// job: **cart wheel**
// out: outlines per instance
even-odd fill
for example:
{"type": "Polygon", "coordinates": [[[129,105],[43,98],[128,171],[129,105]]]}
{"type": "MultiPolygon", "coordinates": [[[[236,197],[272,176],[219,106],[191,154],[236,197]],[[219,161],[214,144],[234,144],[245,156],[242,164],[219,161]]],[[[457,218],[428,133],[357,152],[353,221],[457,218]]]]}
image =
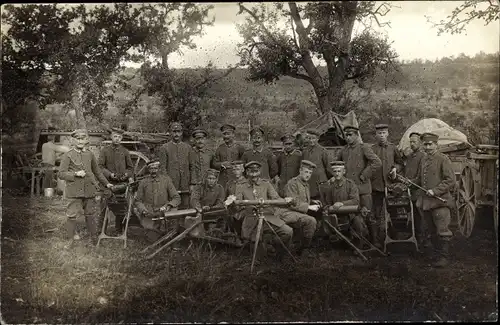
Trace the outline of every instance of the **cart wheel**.
{"type": "Polygon", "coordinates": [[[134,166],[134,175],[139,176],[145,173],[146,171],[146,165],[150,160],[150,159],[140,152],[132,151],[130,151],[130,156],[134,166]]]}
{"type": "Polygon", "coordinates": [[[461,233],[467,238],[471,235],[475,221],[476,201],[475,184],[474,179],[473,170],[470,166],[466,166],[461,173],[458,185],[456,203],[458,218],[458,226],[461,233]]]}

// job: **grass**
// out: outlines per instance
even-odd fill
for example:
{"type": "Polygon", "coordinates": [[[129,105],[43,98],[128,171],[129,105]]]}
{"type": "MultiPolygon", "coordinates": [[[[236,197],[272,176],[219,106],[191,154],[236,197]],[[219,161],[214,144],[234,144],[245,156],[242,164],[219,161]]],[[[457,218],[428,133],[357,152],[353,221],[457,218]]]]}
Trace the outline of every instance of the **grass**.
{"type": "Polygon", "coordinates": [[[361,262],[342,246],[317,248],[312,256],[299,258],[297,264],[285,263],[281,264],[268,258],[260,259],[254,275],[249,274],[251,256],[247,251],[238,257],[238,250],[196,242],[188,252],[167,250],[161,253],[154,260],[146,260],[140,252],[145,246],[137,231],[132,232],[127,249],[123,249],[120,242],[107,240],[97,250],[79,244],[72,250],[65,250],[61,232],[65,219],[63,202],[58,199],[39,199],[30,202],[26,199],[3,196],[2,245],[2,295],[1,308],[3,320],[8,323],[38,323],[153,322],[290,321],[368,320],[483,320],[493,317],[496,310],[496,288],[497,268],[495,244],[492,233],[484,230],[467,240],[458,236],[454,238],[452,263],[448,269],[438,270],[430,268],[425,257],[401,250],[385,258],[373,256],[368,263],[361,262]]]}

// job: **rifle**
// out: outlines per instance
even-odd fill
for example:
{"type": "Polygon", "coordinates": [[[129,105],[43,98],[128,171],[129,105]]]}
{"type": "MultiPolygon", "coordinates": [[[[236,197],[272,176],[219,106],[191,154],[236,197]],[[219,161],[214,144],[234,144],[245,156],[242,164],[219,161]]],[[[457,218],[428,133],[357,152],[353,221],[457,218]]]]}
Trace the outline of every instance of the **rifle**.
{"type": "MultiPolygon", "coordinates": [[[[406,183],[415,187],[426,192],[427,194],[428,190],[411,181],[411,180],[401,175],[397,174],[396,177],[398,180],[404,183],[406,183]]],[[[445,203],[448,201],[434,194],[434,195],[431,196],[437,199],[443,203],[445,203]]]]}

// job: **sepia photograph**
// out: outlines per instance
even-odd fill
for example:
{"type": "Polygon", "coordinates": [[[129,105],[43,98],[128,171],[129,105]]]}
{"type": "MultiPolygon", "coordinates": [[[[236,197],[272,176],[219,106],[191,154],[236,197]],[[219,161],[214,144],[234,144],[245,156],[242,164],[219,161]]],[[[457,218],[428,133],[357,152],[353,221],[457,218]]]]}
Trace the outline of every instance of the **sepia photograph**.
{"type": "Polygon", "coordinates": [[[0,320],[1,324],[248,323],[424,322],[498,322],[498,204],[500,48],[500,0],[459,1],[188,2],[76,3],[5,3],[1,5],[1,167],[0,320]]]}

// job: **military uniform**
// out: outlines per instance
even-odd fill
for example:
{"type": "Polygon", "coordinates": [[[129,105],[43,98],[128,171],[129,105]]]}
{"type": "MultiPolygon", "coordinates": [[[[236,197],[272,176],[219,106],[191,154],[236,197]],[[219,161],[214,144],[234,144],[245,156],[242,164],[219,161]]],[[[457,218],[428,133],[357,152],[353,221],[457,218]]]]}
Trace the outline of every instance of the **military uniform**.
{"type": "MultiPolygon", "coordinates": [[[[99,154],[98,164],[102,171],[105,177],[107,177],[113,185],[116,185],[125,182],[127,177],[132,177],[134,167],[128,150],[122,144],[111,144],[111,145],[104,147],[99,154]],[[124,179],[111,178],[112,174],[115,174],[115,177],[120,177],[125,176],[124,179]]],[[[101,211],[104,211],[106,204],[115,216],[115,229],[121,233],[123,230],[123,219],[126,213],[126,199],[120,196],[113,195],[110,191],[106,191],[105,196],[101,203],[101,211]]],[[[99,225],[100,227],[104,218],[104,213],[101,213],[99,225]]]]}
{"type": "Polygon", "coordinates": [[[300,164],[302,160],[302,152],[296,149],[289,153],[284,151],[280,152],[277,157],[277,163],[279,179],[278,188],[278,194],[282,196],[284,195],[284,189],[288,181],[299,174],[300,164]]]}
{"type": "MultiPolygon", "coordinates": [[[[266,200],[277,199],[281,199],[270,182],[264,179],[259,179],[252,183],[248,179],[244,182],[237,184],[235,196],[237,200],[251,200],[262,199],[266,200]]],[[[281,209],[270,207],[264,207],[262,212],[266,219],[276,232],[285,245],[289,245],[293,234],[293,229],[287,225],[279,216],[281,209]]],[[[255,215],[252,207],[248,207],[241,210],[241,216],[244,218],[242,226],[242,237],[254,241],[256,234],[258,219],[255,215]]],[[[265,221],[263,224],[263,233],[272,233],[272,231],[265,221]]]]}
{"type": "MultiPolygon", "coordinates": [[[[108,181],[99,168],[97,161],[93,153],[87,149],[80,150],[74,148],[63,155],[59,171],[59,178],[66,181],[66,196],[69,200],[67,211],[68,220],[66,227],[68,239],[72,239],[76,229],[76,219],[83,214],[85,217],[86,225],[92,239],[95,240],[97,233],[95,217],[97,213],[98,202],[96,202],[96,196],[100,190],[99,182],[103,185],[109,185],[108,181]],[[81,170],[85,171],[85,177],[78,177],[75,173],[81,170]]],[[[77,130],[72,134],[83,133],[87,131],[77,130]]]]}
{"type": "Polygon", "coordinates": [[[159,229],[161,221],[153,221],[150,215],[155,212],[157,212],[163,207],[169,206],[173,209],[175,209],[181,204],[181,198],[171,179],[168,175],[160,174],[156,174],[155,176],[149,175],[144,179],[139,182],[135,200],[135,206],[137,210],[137,214],[143,227],[147,229],[159,229]]]}
{"type": "MultiPolygon", "coordinates": [[[[450,209],[450,205],[454,201],[450,191],[455,187],[455,177],[450,159],[445,155],[436,151],[431,154],[427,154],[422,158],[421,167],[417,176],[413,181],[424,188],[433,191],[435,195],[446,200],[448,203],[444,203],[434,197],[424,194],[418,196],[416,204],[419,209],[421,214],[423,215],[430,230],[434,245],[440,255],[441,259],[446,261],[448,255],[449,241],[453,234],[449,229],[449,225],[451,220],[450,209]]],[[[437,144],[438,136],[433,134],[423,134],[422,137],[423,142],[428,141],[435,141],[437,144]]]]}
{"type": "Polygon", "coordinates": [[[275,177],[278,173],[278,168],[276,160],[276,156],[274,155],[272,151],[267,148],[256,149],[255,148],[245,151],[240,159],[246,163],[253,161],[259,161],[262,165],[262,173],[261,177],[264,179],[270,180],[275,177]]]}
{"type": "Polygon", "coordinates": [[[286,223],[288,225],[295,229],[301,229],[305,241],[302,246],[308,247],[316,229],[317,223],[316,219],[313,217],[306,214],[309,208],[310,200],[309,184],[301,179],[299,175],[289,180],[284,189],[285,197],[292,197],[295,202],[290,208],[285,210],[280,216],[286,223]]]}
{"type": "Polygon", "coordinates": [[[192,173],[191,177],[192,179],[191,184],[201,184],[203,181],[203,177],[206,173],[208,169],[210,169],[213,165],[214,156],[214,152],[208,148],[199,149],[195,147],[193,149],[193,157],[194,155],[192,173]]]}
{"type": "MultiPolygon", "coordinates": [[[[229,230],[234,232],[241,236],[242,218],[240,213],[232,205],[228,207],[228,212],[229,218],[227,219],[229,228],[229,230]]],[[[225,194],[225,198],[236,194],[236,187],[241,184],[248,180],[242,175],[238,179],[233,178],[226,183],[225,194]]],[[[231,164],[233,168],[237,165],[243,165],[243,161],[233,161],[231,164]]]]}
{"type": "MultiPolygon", "coordinates": [[[[213,166],[216,169],[220,171],[218,183],[225,187],[227,182],[233,178],[228,169],[222,167],[222,163],[240,160],[242,156],[245,151],[245,147],[235,142],[229,144],[223,143],[216,149],[214,157],[213,166]]],[[[224,132],[226,129],[235,130],[234,126],[226,124],[220,128],[221,132],[224,132]]]]}
{"type": "MultiPolygon", "coordinates": [[[[329,164],[329,160],[328,151],[322,146],[318,144],[312,146],[308,146],[303,149],[303,159],[313,162],[317,166],[314,170],[309,182],[312,199],[319,199],[319,184],[325,182],[333,176],[331,168],[329,164]]],[[[313,130],[308,130],[308,133],[312,133],[319,137],[318,131],[313,130]]]]}
{"type": "Polygon", "coordinates": [[[195,188],[191,196],[190,204],[192,208],[196,208],[200,209],[206,206],[213,208],[223,208],[223,204],[225,197],[224,192],[224,188],[220,184],[216,184],[212,187],[209,187],[205,184],[198,184],[195,188]]]}

